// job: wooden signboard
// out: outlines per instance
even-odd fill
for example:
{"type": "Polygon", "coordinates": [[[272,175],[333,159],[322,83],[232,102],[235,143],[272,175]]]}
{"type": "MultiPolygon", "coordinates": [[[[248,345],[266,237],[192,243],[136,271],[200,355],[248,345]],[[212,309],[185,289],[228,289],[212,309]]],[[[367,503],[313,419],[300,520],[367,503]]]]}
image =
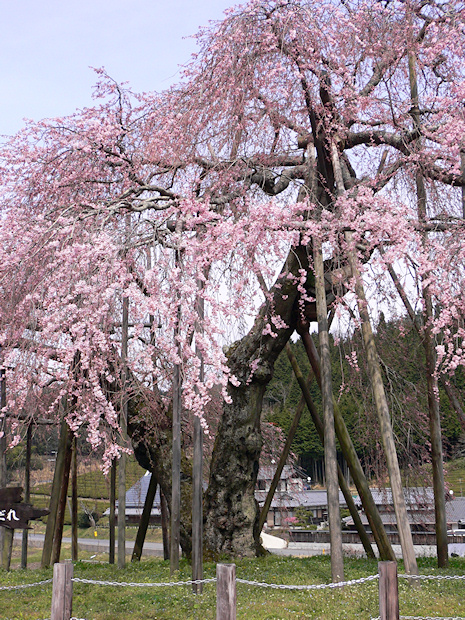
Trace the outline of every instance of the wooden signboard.
{"type": "Polygon", "coordinates": [[[37,519],[50,513],[48,509],[38,509],[29,504],[22,502],[22,493],[23,489],[20,487],[10,487],[8,488],[0,488],[0,526],[12,529],[24,529],[29,528],[27,521],[37,519]]]}

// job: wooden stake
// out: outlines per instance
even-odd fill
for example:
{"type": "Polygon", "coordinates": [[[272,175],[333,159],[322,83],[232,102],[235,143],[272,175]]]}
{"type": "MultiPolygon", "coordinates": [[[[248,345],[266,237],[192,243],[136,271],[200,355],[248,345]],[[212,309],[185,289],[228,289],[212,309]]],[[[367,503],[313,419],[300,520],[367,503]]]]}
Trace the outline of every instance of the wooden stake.
{"type": "Polygon", "coordinates": [[[217,584],[217,595],[216,620],[236,620],[236,581],[235,564],[217,564],[216,568],[217,584]]]}
{"type": "Polygon", "coordinates": [[[53,588],[52,593],[51,620],[70,620],[72,612],[72,591],[73,563],[65,562],[67,563],[58,563],[54,564],[53,573],[53,588]]]}
{"type": "Polygon", "coordinates": [[[397,575],[397,562],[389,561],[378,563],[379,579],[379,600],[380,620],[399,620],[398,578],[397,575]]]}

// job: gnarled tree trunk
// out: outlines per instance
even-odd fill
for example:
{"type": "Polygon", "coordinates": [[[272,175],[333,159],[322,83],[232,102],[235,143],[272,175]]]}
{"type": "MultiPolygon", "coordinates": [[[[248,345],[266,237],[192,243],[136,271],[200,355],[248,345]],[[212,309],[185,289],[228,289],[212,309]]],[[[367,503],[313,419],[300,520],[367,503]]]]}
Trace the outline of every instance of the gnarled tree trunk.
{"type": "Polygon", "coordinates": [[[270,293],[267,301],[262,307],[252,329],[244,338],[231,347],[228,353],[228,363],[235,386],[230,381],[228,388],[230,402],[225,402],[213,450],[209,484],[205,499],[205,544],[212,554],[226,553],[237,556],[252,556],[262,552],[258,530],[259,510],[254,494],[259,466],[259,459],[262,443],[260,424],[263,397],[266,387],[272,376],[274,362],[293,332],[297,315],[295,308],[298,292],[295,282],[289,274],[297,276],[300,268],[307,268],[306,248],[299,246],[290,252],[285,268],[270,293]],[[275,327],[271,321],[271,316],[280,317],[282,327],[275,327]],[[268,333],[267,325],[272,327],[273,334],[268,333]]]}

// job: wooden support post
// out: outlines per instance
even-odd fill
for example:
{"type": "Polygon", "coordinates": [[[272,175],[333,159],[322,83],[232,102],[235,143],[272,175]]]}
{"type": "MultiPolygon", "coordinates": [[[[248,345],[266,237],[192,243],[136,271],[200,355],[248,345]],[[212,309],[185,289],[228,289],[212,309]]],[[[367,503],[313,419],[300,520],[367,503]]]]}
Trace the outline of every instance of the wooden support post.
{"type": "MultiPolygon", "coordinates": [[[[0,488],[5,488],[7,484],[6,457],[6,449],[7,445],[6,440],[6,433],[7,429],[6,420],[6,414],[1,415],[1,411],[6,407],[6,374],[4,368],[0,368],[0,488]]],[[[5,528],[0,527],[0,557],[3,553],[5,541],[5,528]]],[[[0,347],[0,354],[1,352],[1,345],[0,347]]],[[[1,358],[0,360],[0,367],[1,365],[1,358]]]]}
{"type": "Polygon", "coordinates": [[[7,571],[9,571],[11,562],[14,531],[13,529],[3,527],[2,529],[4,533],[4,544],[2,554],[2,567],[7,571]]]}
{"type": "Polygon", "coordinates": [[[113,458],[110,471],[110,497],[109,499],[110,503],[109,526],[109,563],[114,565],[115,561],[115,531],[116,517],[115,513],[116,495],[116,459],[113,458]]]}
{"type": "Polygon", "coordinates": [[[160,485],[160,498],[161,520],[162,530],[163,550],[163,554],[164,560],[170,560],[170,547],[169,524],[169,512],[167,502],[164,494],[160,485]]]}
{"type": "Polygon", "coordinates": [[[73,435],[72,446],[71,479],[71,513],[72,537],[71,556],[73,562],[78,560],[78,504],[77,481],[77,437],[73,435]]]}
{"type": "MultiPolygon", "coordinates": [[[[322,443],[324,446],[324,435],[323,424],[312,400],[308,385],[301,372],[296,359],[288,343],[286,345],[286,351],[293,370],[302,392],[303,399],[299,404],[284,447],[282,458],[286,450],[290,448],[296,428],[294,430],[294,422],[298,423],[297,416],[300,417],[299,409],[306,403],[319,436],[322,443]]],[[[369,538],[361,520],[341,468],[337,464],[338,479],[341,490],[343,494],[366,553],[368,557],[375,557],[369,538]]],[[[272,499],[272,495],[276,490],[284,463],[280,459],[273,480],[260,516],[259,524],[260,532],[263,527],[272,499]]],[[[381,559],[385,559],[381,554],[381,559]]]]}
{"type": "MultiPolygon", "coordinates": [[[[193,469],[193,488],[192,511],[192,578],[194,581],[203,579],[203,431],[199,417],[194,415],[193,469]]],[[[204,309],[204,303],[203,298],[199,298],[197,303],[198,319],[198,327],[199,333],[203,333],[204,309]]],[[[204,366],[203,355],[201,347],[196,342],[196,353],[200,361],[199,381],[204,383],[204,366]]],[[[193,592],[196,594],[202,594],[202,583],[197,584],[193,583],[193,592]]],[[[203,284],[199,281],[199,288],[203,284]]]]}
{"type": "MultiPolygon", "coordinates": [[[[192,513],[192,578],[194,581],[203,579],[203,487],[202,483],[203,467],[203,430],[198,416],[194,416],[194,448],[193,471],[193,490],[192,513]]],[[[196,594],[202,594],[202,583],[193,585],[193,592],[196,594]]]]}
{"type": "Polygon", "coordinates": [[[413,542],[402,485],[401,475],[393,432],[389,407],[385,391],[379,358],[369,314],[362,276],[359,268],[357,255],[350,247],[353,243],[353,232],[345,231],[345,237],[349,248],[348,253],[348,260],[354,279],[358,310],[360,316],[362,336],[367,358],[367,365],[380,431],[380,435],[390,479],[393,502],[406,572],[414,575],[418,574],[418,570],[413,542]]]}
{"type": "Polygon", "coordinates": [[[181,491],[180,486],[181,458],[181,392],[180,365],[175,363],[173,377],[173,417],[172,426],[173,430],[172,453],[172,487],[171,510],[171,528],[170,551],[170,575],[179,569],[180,518],[181,491]]]}
{"type": "MultiPolygon", "coordinates": [[[[175,363],[173,370],[173,396],[172,419],[172,481],[171,504],[171,529],[170,552],[170,576],[179,569],[180,520],[181,502],[181,411],[182,404],[181,399],[182,386],[181,367],[180,363],[175,363]]],[[[174,340],[177,353],[180,360],[182,359],[182,350],[180,342],[181,305],[181,300],[178,298],[178,304],[176,322],[174,330],[174,340]]],[[[177,248],[175,255],[175,259],[176,267],[180,267],[181,263],[180,258],[180,252],[177,248]]]]}
{"type": "MultiPolygon", "coordinates": [[[[422,293],[424,304],[424,329],[421,333],[425,354],[429,420],[431,457],[435,512],[435,525],[438,567],[443,568],[448,567],[448,551],[447,524],[445,502],[446,494],[444,480],[441,420],[439,405],[438,384],[436,361],[436,337],[433,332],[432,323],[435,312],[433,295],[427,282],[431,276],[428,272],[421,276],[423,281],[422,293]]],[[[415,52],[410,51],[408,56],[411,104],[409,112],[412,118],[415,129],[418,129],[418,138],[414,141],[413,148],[421,148],[422,122],[420,108],[416,66],[417,60],[415,52]]],[[[420,226],[423,230],[421,236],[424,249],[428,248],[428,233],[425,225],[428,219],[427,198],[427,190],[421,167],[417,166],[415,176],[417,195],[417,213],[420,226]]]]}
{"type": "Polygon", "coordinates": [[[384,561],[378,563],[379,577],[379,598],[380,620],[399,620],[398,580],[397,573],[397,563],[393,561],[384,561]]]}
{"type": "MultiPolygon", "coordinates": [[[[60,442],[56,458],[55,468],[52,487],[46,530],[42,554],[41,569],[50,566],[56,521],[57,515],[65,461],[65,455],[70,437],[70,433],[66,422],[63,415],[60,434],[60,442]]],[[[64,397],[61,406],[64,410],[66,406],[66,398],[64,397]]]]}
{"type": "Polygon", "coordinates": [[[236,620],[236,579],[235,564],[217,564],[216,568],[217,584],[217,595],[216,620],[236,620]]]}
{"type": "Polygon", "coordinates": [[[70,620],[72,612],[72,587],[73,567],[72,563],[67,562],[65,563],[58,563],[54,564],[53,573],[53,588],[52,593],[51,620],[70,620]]]}
{"type": "Polygon", "coordinates": [[[344,580],[341,522],[338,487],[337,456],[336,435],[335,430],[332,385],[332,376],[328,324],[328,315],[326,298],[324,264],[321,243],[316,237],[313,241],[313,252],[315,276],[315,291],[317,311],[321,370],[321,389],[323,409],[325,470],[326,480],[328,516],[330,535],[332,580],[336,582],[344,580]]]}
{"type": "MultiPolygon", "coordinates": [[[[118,568],[124,568],[126,564],[126,469],[127,455],[123,450],[119,461],[118,472],[118,541],[117,563],[118,568]]],[[[120,415],[120,420],[121,436],[123,448],[127,448],[128,438],[127,431],[128,409],[128,370],[127,366],[128,344],[129,298],[124,297],[123,302],[122,331],[121,360],[124,380],[123,384],[122,405],[120,415]]]]}
{"type": "MultiPolygon", "coordinates": [[[[395,561],[395,555],[373,498],[366,478],[343,418],[339,409],[338,403],[334,400],[335,429],[343,455],[347,463],[353,480],[358,492],[379,551],[381,561],[395,561]]],[[[318,384],[321,384],[320,362],[318,353],[307,328],[299,330],[309,361],[318,384]]],[[[357,524],[358,520],[351,506],[349,495],[346,491],[348,485],[340,484],[341,488],[363,543],[364,537],[364,527],[357,524]]],[[[364,544],[368,557],[372,557],[370,542],[368,545],[364,544]]],[[[315,421],[316,428],[321,437],[320,424],[315,421]]],[[[312,412],[312,417],[316,418],[312,412]]]]}
{"type": "MultiPolygon", "coordinates": [[[[31,460],[32,423],[29,423],[27,428],[26,445],[25,479],[24,496],[24,503],[30,503],[30,482],[31,460]]],[[[28,529],[24,529],[22,536],[21,565],[22,570],[27,568],[28,540],[28,529]]]]}
{"type": "Polygon", "coordinates": [[[150,520],[151,512],[155,497],[157,485],[157,477],[152,472],[149,484],[145,500],[143,511],[140,520],[132,555],[131,562],[140,561],[147,530],[150,520]]]}
{"type": "Polygon", "coordinates": [[[64,457],[62,476],[59,500],[57,508],[51,556],[51,564],[59,563],[61,550],[65,514],[67,502],[67,497],[72,455],[72,433],[68,428],[66,447],[64,457]]]}

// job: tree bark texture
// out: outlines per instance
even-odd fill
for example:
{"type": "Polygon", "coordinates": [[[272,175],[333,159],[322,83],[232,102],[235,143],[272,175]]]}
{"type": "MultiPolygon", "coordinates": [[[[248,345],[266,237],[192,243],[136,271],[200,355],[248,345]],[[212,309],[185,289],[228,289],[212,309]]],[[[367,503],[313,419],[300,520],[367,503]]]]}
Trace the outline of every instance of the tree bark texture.
{"type": "Polygon", "coordinates": [[[224,403],[222,417],[219,424],[212,456],[209,485],[205,498],[205,545],[214,555],[224,553],[235,556],[252,556],[263,552],[259,540],[259,513],[254,494],[259,466],[259,459],[262,443],[260,428],[260,419],[263,397],[266,387],[272,376],[274,362],[294,330],[296,313],[294,307],[298,295],[297,288],[287,274],[297,275],[300,268],[307,268],[306,250],[299,245],[290,254],[284,270],[261,309],[253,327],[245,337],[230,348],[227,354],[229,367],[236,385],[228,384],[229,402],[224,403]],[[262,333],[273,315],[280,317],[286,327],[275,329],[273,336],[262,333]]]}

